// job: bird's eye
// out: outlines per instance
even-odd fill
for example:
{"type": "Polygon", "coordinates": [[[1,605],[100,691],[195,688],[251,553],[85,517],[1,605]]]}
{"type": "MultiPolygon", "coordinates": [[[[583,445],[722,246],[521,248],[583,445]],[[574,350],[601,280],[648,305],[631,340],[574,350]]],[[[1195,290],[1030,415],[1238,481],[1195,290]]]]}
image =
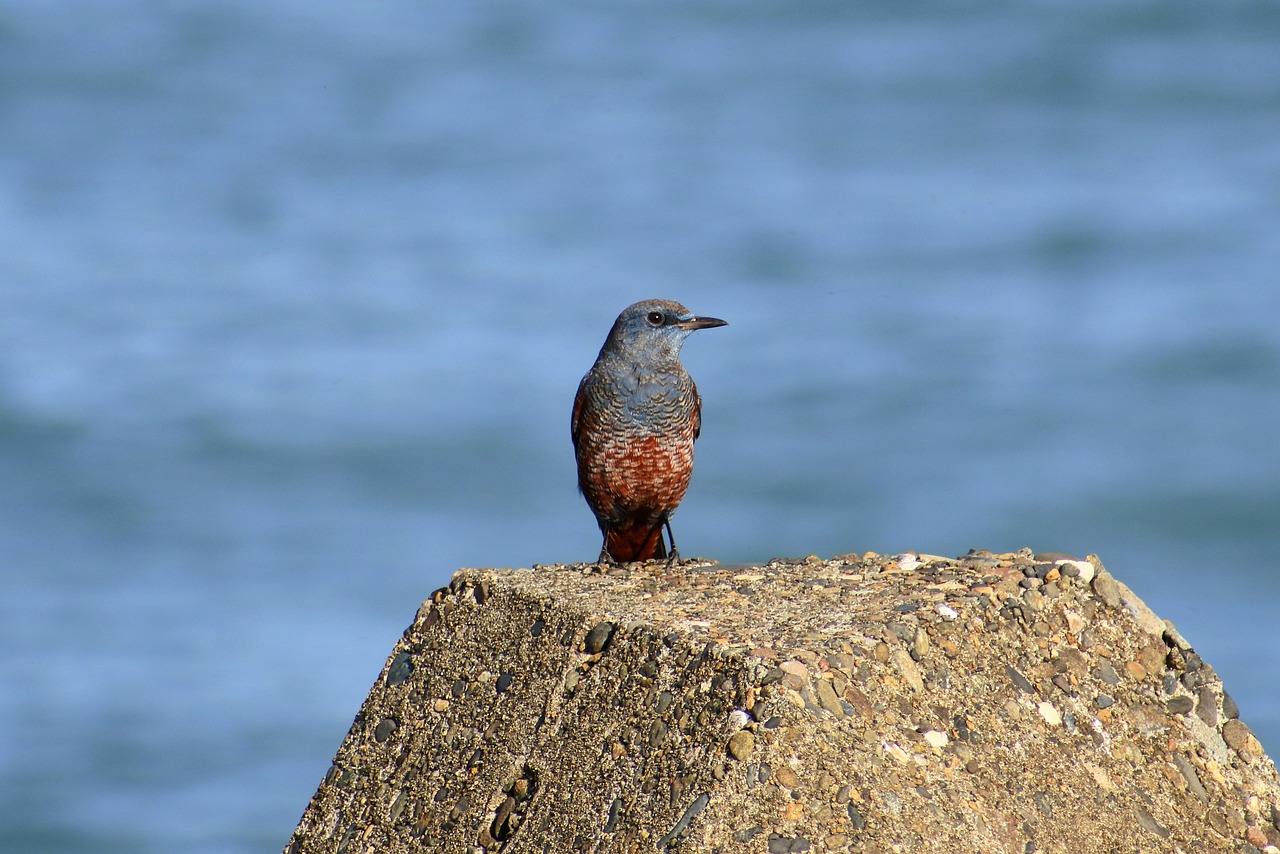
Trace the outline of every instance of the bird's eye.
{"type": "Polygon", "coordinates": [[[653,326],[657,327],[662,325],[665,318],[662,312],[655,311],[649,313],[646,318],[648,323],[653,326]]]}

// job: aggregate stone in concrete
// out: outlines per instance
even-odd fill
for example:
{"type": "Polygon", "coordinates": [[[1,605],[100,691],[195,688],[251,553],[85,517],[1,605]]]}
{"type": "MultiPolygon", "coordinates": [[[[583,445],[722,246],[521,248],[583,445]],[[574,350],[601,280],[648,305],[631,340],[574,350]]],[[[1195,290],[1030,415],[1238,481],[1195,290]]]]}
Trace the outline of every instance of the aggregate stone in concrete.
{"type": "Polygon", "coordinates": [[[448,588],[434,592],[395,647],[293,835],[285,852],[459,852],[888,852],[1261,851],[1280,854],[1280,777],[1213,672],[1171,624],[1159,618],[1095,559],[1026,551],[947,558],[913,553],[776,560],[761,566],[722,566],[706,560],[601,571],[591,564],[459,571],[448,588]]]}

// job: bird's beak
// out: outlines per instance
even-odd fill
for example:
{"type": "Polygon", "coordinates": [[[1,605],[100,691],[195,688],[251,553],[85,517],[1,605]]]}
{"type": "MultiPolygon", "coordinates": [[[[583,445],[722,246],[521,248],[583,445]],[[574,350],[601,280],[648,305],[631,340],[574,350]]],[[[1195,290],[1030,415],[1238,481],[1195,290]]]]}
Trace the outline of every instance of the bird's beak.
{"type": "Polygon", "coordinates": [[[726,321],[717,318],[709,317],[690,317],[688,318],[679,320],[675,325],[682,329],[690,331],[701,329],[718,327],[727,325],[726,321]]]}

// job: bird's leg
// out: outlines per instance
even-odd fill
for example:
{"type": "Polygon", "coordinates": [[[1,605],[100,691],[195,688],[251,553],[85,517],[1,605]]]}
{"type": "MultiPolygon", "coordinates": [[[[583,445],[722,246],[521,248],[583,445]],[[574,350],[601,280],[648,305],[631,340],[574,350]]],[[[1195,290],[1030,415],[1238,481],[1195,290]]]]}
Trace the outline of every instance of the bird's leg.
{"type": "Polygon", "coordinates": [[[607,533],[604,533],[601,551],[596,563],[601,566],[615,566],[617,563],[608,550],[608,540],[607,533]]]}
{"type": "Polygon", "coordinates": [[[669,518],[663,520],[666,530],[668,539],[670,543],[670,552],[667,559],[666,564],[668,568],[672,566],[680,560],[679,554],[675,542],[671,527],[669,522],[669,518]]]}

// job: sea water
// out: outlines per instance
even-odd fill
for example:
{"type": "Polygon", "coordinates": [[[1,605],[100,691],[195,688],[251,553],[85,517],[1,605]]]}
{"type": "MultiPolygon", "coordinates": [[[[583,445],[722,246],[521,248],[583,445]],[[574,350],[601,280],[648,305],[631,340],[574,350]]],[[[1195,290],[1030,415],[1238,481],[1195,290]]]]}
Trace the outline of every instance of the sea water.
{"type": "Polygon", "coordinates": [[[730,323],[692,337],[683,355],[705,398],[695,478],[674,525],[683,552],[733,562],[849,551],[963,553],[972,548],[1095,552],[1213,665],[1267,748],[1280,748],[1280,580],[1280,10],[1265,3],[1031,2],[961,4],[797,2],[180,2],[0,3],[0,850],[20,852],[252,852],[282,847],[388,652],[420,601],[456,568],[593,559],[599,533],[576,489],[567,426],[572,395],[618,311],[634,300],[663,296],[730,323]]]}

